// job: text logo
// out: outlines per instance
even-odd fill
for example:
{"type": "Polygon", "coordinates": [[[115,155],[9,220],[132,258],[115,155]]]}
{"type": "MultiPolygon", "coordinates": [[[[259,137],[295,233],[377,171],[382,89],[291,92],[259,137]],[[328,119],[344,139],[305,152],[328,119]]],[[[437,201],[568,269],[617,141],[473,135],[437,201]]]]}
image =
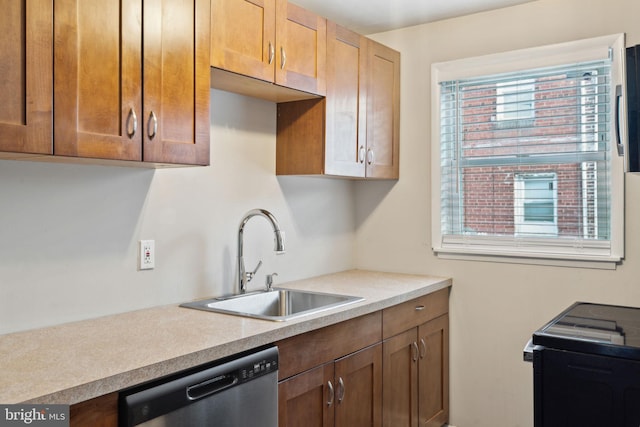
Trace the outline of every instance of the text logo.
{"type": "Polygon", "coordinates": [[[40,405],[18,404],[0,405],[0,427],[34,426],[39,427],[69,427],[69,405],[40,405]]]}

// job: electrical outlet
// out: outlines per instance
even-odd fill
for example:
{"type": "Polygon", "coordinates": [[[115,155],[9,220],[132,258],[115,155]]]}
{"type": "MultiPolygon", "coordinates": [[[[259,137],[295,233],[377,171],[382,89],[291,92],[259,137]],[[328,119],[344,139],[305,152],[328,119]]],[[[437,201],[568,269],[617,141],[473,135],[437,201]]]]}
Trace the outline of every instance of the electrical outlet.
{"type": "Polygon", "coordinates": [[[155,240],[140,240],[139,243],[139,269],[142,270],[153,269],[155,266],[155,240]]]}

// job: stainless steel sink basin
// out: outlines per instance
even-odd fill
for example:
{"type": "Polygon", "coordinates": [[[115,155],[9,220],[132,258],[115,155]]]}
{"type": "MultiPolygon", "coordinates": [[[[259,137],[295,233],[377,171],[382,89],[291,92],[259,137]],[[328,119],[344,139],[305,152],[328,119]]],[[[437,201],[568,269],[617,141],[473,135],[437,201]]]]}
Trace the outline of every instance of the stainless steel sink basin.
{"type": "Polygon", "coordinates": [[[269,291],[246,294],[222,299],[216,298],[180,304],[184,307],[234,315],[276,321],[285,321],[302,316],[316,313],[364,300],[360,297],[279,288],[275,288],[269,291]]]}

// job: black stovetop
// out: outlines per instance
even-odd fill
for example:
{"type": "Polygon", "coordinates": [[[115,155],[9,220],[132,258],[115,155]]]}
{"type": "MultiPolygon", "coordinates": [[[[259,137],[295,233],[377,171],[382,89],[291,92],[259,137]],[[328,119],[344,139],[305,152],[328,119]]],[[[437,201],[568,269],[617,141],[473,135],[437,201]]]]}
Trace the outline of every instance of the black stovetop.
{"type": "Polygon", "coordinates": [[[533,344],[553,348],[597,354],[601,354],[640,360],[640,308],[617,306],[600,304],[577,302],[533,334],[533,344]]]}

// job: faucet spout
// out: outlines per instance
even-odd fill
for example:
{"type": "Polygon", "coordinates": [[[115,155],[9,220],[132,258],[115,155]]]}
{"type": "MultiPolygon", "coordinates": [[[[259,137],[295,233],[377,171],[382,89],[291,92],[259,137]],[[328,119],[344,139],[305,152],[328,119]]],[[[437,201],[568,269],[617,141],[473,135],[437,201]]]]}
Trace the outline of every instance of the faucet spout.
{"type": "Polygon", "coordinates": [[[284,232],[280,228],[276,218],[269,211],[262,209],[253,209],[245,214],[240,223],[238,234],[238,281],[240,292],[242,293],[246,292],[246,285],[253,277],[256,271],[247,273],[245,267],[243,257],[243,242],[244,228],[249,219],[255,216],[261,216],[267,219],[274,231],[274,251],[278,254],[285,254],[284,232]]]}

